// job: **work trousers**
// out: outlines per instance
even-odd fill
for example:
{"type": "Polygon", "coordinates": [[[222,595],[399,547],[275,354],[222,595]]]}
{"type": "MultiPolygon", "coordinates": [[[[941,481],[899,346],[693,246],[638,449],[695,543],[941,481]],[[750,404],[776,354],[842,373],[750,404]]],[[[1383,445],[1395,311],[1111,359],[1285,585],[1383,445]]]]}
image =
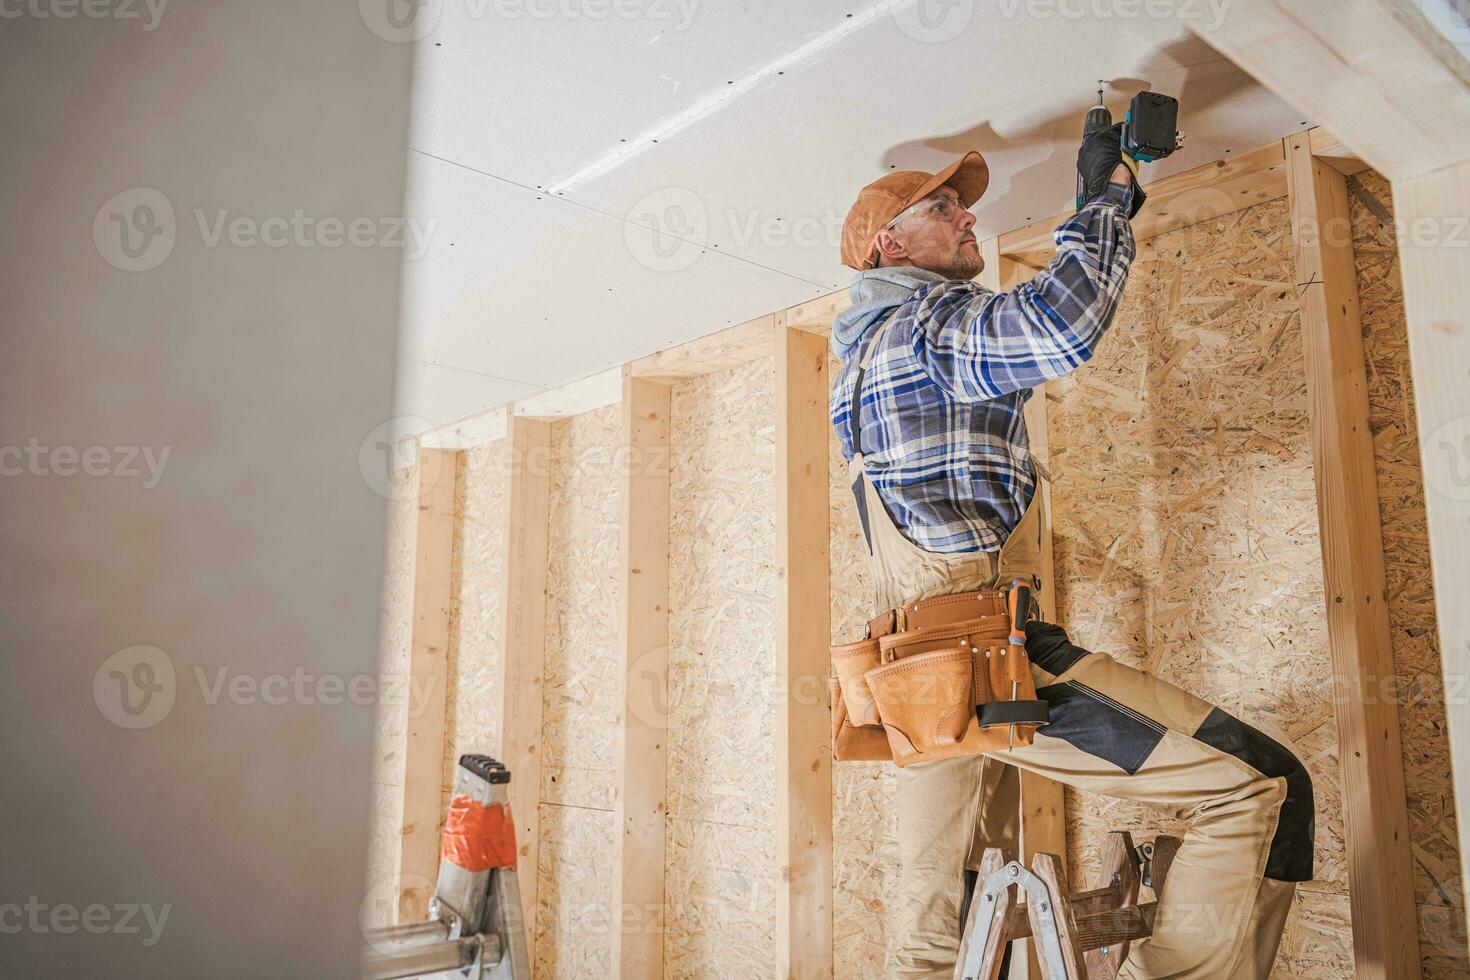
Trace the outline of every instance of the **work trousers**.
{"type": "MultiPolygon", "coordinates": [[[[1019,767],[1091,794],[1136,801],[1192,822],[1169,872],[1151,938],[1134,943],[1119,975],[1128,978],[1198,978],[1202,980],[1252,980],[1269,976],[1297,883],[1312,878],[1314,810],[1311,778],[1291,751],[1226,712],[1160,679],[1074,645],[1060,626],[1032,621],[1026,643],[1038,696],[1048,704],[1050,723],[1038,731],[1032,745],[978,756],[909,765],[899,770],[897,793],[901,872],[896,901],[899,923],[898,976],[949,979],[957,962],[965,871],[978,869],[985,846],[1017,848],[1019,767]]],[[[901,536],[856,458],[851,471],[870,548],[876,613],[914,599],[1000,585],[1019,575],[1040,576],[1041,488],[1001,551],[949,556],[923,551],[901,536]]]]}
{"type": "Polygon", "coordinates": [[[1039,697],[1048,703],[1052,723],[1039,731],[1032,745],[989,754],[911,765],[899,771],[897,791],[901,873],[897,902],[901,922],[897,972],[904,977],[951,978],[957,956],[965,869],[977,869],[984,847],[996,845],[1017,853],[1019,766],[1087,793],[1136,801],[1192,821],[1168,876],[1152,937],[1134,944],[1119,976],[1133,978],[1264,978],[1269,975],[1297,883],[1312,877],[1313,803],[1310,776],[1290,751],[1229,714],[1157,678],[1071,644],[1058,626],[1032,623],[1027,642],[1039,697]]]}

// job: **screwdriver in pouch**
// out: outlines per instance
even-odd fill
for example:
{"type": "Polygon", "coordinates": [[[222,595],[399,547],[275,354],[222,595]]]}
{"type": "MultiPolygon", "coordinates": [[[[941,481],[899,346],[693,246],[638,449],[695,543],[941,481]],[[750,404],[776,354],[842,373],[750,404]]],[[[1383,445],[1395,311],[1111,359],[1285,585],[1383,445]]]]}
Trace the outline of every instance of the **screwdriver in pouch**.
{"type": "MultiPolygon", "coordinates": [[[[1018,577],[1012,581],[1007,599],[1010,625],[1010,634],[1008,640],[1014,654],[1007,670],[1012,674],[1011,685],[1011,700],[1016,702],[1018,694],[1018,680],[1014,675],[1023,661],[1020,656],[1025,647],[1025,624],[1030,612],[1031,584],[1027,579],[1018,577]]],[[[1009,725],[1009,748],[1014,749],[1015,723],[1009,725]]]]}

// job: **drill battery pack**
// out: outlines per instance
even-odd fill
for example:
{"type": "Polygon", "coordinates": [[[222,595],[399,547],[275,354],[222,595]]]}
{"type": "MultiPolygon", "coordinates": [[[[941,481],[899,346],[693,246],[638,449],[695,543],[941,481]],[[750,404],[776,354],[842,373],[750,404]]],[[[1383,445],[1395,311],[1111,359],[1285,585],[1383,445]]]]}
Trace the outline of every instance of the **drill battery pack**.
{"type": "Polygon", "coordinates": [[[1134,96],[1125,117],[1122,136],[1123,149],[1140,162],[1150,162],[1168,156],[1178,148],[1179,138],[1177,127],[1178,103],[1173,97],[1150,91],[1141,91],[1134,96]]]}

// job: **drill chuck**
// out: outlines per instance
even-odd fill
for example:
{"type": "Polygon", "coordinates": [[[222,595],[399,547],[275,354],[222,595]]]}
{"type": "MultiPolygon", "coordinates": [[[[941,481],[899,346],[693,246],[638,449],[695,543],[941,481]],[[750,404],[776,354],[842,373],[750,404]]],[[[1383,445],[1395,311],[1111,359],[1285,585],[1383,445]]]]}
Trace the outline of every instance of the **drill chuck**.
{"type": "Polygon", "coordinates": [[[1111,113],[1106,106],[1100,104],[1090,109],[1085,119],[1083,134],[1085,139],[1097,132],[1110,128],[1113,124],[1111,113]]]}

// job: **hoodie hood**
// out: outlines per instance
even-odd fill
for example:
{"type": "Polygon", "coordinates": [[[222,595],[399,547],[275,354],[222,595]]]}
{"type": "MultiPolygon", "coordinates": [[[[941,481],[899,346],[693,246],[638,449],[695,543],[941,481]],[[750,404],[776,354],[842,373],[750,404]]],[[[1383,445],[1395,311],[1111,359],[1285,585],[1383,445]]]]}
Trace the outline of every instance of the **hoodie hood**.
{"type": "Polygon", "coordinates": [[[893,267],[864,270],[854,278],[850,291],[852,305],[835,318],[831,335],[833,352],[844,361],[854,347],[860,343],[868,332],[895,308],[912,298],[916,291],[926,285],[946,281],[946,276],[913,267],[893,267]]]}

